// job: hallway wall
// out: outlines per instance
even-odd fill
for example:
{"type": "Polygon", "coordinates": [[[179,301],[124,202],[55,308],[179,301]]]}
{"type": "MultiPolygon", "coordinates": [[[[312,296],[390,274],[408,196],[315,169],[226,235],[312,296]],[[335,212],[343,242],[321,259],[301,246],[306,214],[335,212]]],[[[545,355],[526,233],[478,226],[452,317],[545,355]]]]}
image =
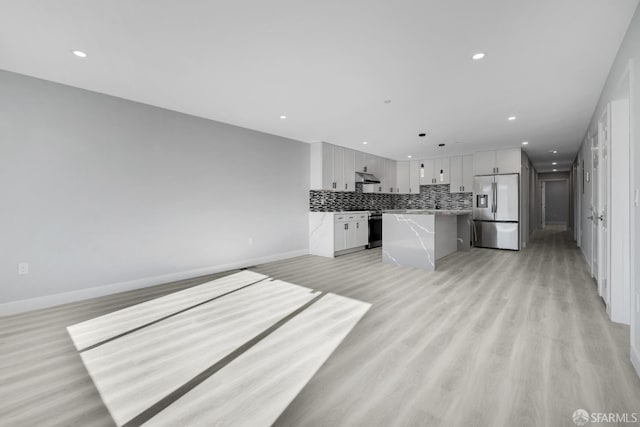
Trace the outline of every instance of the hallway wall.
{"type": "MultiPolygon", "coordinates": [[[[591,266],[593,255],[592,221],[587,217],[592,215],[591,209],[592,203],[591,185],[585,178],[593,172],[591,145],[591,138],[597,135],[598,120],[611,102],[625,97],[629,99],[630,129],[630,151],[626,153],[629,160],[629,175],[623,170],[614,168],[610,170],[611,177],[610,182],[615,182],[620,179],[627,179],[629,183],[629,191],[625,194],[626,200],[632,201],[629,210],[628,233],[631,237],[627,251],[631,260],[638,259],[640,250],[640,208],[637,195],[640,188],[640,21],[640,6],[635,12],[628,29],[611,68],[588,128],[581,148],[575,160],[575,165],[581,168],[583,173],[578,187],[582,192],[582,202],[579,213],[581,226],[581,248],[587,262],[591,266]]],[[[629,267],[630,273],[631,291],[627,302],[631,312],[631,334],[630,338],[631,350],[631,361],[640,376],[640,265],[632,262],[629,267]]],[[[616,206],[611,206],[609,216],[611,224],[616,224],[616,217],[622,213],[616,211],[616,206]]],[[[614,188],[613,191],[626,191],[614,188]]],[[[617,149],[613,145],[612,150],[617,149]]]]}

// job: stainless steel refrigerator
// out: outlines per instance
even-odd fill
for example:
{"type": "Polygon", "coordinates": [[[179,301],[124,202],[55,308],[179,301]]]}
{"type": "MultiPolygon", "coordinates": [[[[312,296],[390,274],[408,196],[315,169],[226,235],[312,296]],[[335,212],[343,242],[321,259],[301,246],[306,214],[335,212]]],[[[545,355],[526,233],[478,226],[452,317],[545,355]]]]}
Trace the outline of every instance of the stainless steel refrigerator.
{"type": "Polygon", "coordinates": [[[506,174],[502,175],[495,175],[475,176],[473,188],[473,216],[474,222],[473,233],[474,245],[480,247],[515,250],[519,250],[519,174],[506,174]]]}

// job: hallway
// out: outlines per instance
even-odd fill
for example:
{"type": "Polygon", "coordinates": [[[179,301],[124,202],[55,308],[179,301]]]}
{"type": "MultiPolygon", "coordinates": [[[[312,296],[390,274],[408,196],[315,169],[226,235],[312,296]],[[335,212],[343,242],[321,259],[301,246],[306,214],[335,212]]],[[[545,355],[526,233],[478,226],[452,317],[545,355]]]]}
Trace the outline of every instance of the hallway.
{"type": "MultiPolygon", "coordinates": [[[[310,255],[257,266],[251,270],[322,291],[331,291],[373,304],[368,313],[278,419],[277,426],[454,426],[458,425],[509,426],[572,426],[571,413],[579,407],[591,412],[637,412],[640,408],[640,383],[629,362],[628,327],[609,322],[580,253],[566,231],[550,228],[533,235],[530,248],[520,252],[473,249],[470,254],[458,253],[443,259],[441,271],[430,272],[381,264],[379,248],[330,259],[310,255]]],[[[64,328],[69,325],[229,273],[193,279],[4,318],[0,330],[3,351],[0,355],[0,420],[11,426],[56,425],[107,426],[114,425],[64,328]]]]}

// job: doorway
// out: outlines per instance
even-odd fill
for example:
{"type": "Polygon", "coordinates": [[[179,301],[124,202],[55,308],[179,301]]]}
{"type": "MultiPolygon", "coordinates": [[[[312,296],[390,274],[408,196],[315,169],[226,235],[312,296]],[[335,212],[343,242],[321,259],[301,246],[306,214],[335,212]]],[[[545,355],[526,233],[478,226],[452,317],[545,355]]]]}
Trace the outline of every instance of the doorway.
{"type": "Polygon", "coordinates": [[[553,228],[566,230],[569,220],[569,202],[570,204],[568,181],[567,179],[542,180],[542,194],[543,198],[542,203],[542,208],[543,228],[553,225],[553,228]]]}

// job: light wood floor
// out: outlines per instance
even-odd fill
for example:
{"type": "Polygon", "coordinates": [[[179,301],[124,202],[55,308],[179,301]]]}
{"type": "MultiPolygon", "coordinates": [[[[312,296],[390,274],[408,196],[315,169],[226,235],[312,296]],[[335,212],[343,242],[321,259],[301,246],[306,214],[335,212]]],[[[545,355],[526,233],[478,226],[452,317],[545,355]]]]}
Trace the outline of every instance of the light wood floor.
{"type": "MultiPolygon", "coordinates": [[[[519,252],[474,249],[471,253],[458,253],[443,259],[437,273],[381,264],[379,248],[332,259],[309,256],[253,267],[254,271],[321,291],[330,291],[374,305],[275,423],[280,426],[564,426],[574,426],[570,416],[576,408],[602,412],[640,412],[640,383],[629,361],[629,328],[609,322],[580,253],[565,231],[549,229],[534,235],[529,249],[519,252]]],[[[0,319],[0,425],[23,426],[113,426],[112,422],[64,327],[229,273],[194,279],[0,319]]]]}

